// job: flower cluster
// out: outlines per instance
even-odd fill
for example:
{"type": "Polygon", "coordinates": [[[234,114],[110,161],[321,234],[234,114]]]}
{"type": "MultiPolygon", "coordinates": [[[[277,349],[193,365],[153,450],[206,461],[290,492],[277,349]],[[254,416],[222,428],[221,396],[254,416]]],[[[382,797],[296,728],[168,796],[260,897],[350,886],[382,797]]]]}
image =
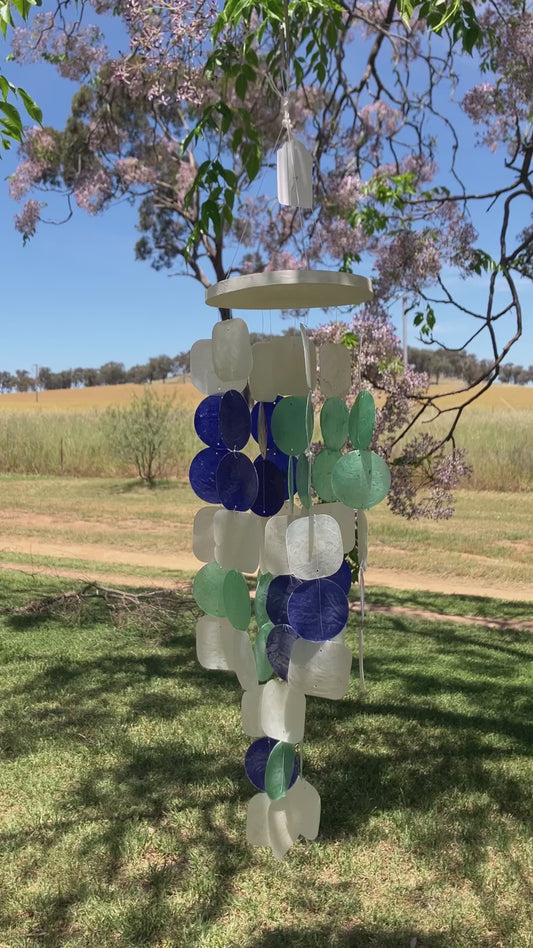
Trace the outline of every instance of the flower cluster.
{"type": "Polygon", "coordinates": [[[409,424],[418,398],[428,390],[428,376],[402,364],[400,342],[386,313],[380,305],[374,302],[365,306],[348,322],[336,322],[323,325],[312,333],[315,344],[343,341],[352,347],[352,399],[362,389],[371,389],[378,394],[373,448],[391,463],[392,484],[388,502],[393,512],[409,518],[428,517],[435,519],[450,517],[453,513],[453,500],[451,493],[470,472],[462,450],[447,454],[439,448],[439,443],[429,435],[415,437],[399,452],[395,445],[399,435],[409,424]]]}
{"type": "Polygon", "coordinates": [[[30,200],[25,203],[21,213],[15,215],[15,228],[22,234],[25,241],[34,236],[37,224],[40,219],[41,210],[43,205],[36,200],[30,200]]]}
{"type": "Polygon", "coordinates": [[[91,215],[95,215],[101,211],[113,192],[111,177],[100,167],[96,172],[78,177],[73,193],[79,207],[85,210],[91,215]]]}
{"type": "Polygon", "coordinates": [[[462,479],[470,476],[472,469],[466,462],[464,449],[455,450],[451,453],[446,453],[432,436],[426,434],[415,436],[404,448],[401,455],[393,461],[391,469],[391,485],[388,501],[391,511],[410,519],[424,518],[439,519],[450,519],[454,512],[452,491],[457,488],[462,479]]]}

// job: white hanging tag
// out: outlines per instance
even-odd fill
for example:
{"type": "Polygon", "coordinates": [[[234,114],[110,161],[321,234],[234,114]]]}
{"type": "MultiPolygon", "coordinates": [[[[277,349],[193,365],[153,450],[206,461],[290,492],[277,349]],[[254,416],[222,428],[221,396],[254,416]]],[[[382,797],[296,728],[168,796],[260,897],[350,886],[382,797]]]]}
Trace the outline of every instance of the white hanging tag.
{"type": "Polygon", "coordinates": [[[283,205],[312,209],[313,205],[312,174],[312,156],[301,142],[291,138],[277,152],[277,170],[278,202],[283,205]]]}
{"type": "Polygon", "coordinates": [[[307,385],[309,390],[313,388],[316,381],[316,352],[313,353],[314,359],[314,377],[313,375],[311,365],[311,358],[310,343],[305,326],[300,322],[300,330],[304,355],[305,372],[307,385]]]}
{"type": "Polygon", "coordinates": [[[366,514],[364,510],[360,509],[357,512],[357,544],[359,565],[362,570],[366,570],[368,563],[368,527],[366,514]]]}

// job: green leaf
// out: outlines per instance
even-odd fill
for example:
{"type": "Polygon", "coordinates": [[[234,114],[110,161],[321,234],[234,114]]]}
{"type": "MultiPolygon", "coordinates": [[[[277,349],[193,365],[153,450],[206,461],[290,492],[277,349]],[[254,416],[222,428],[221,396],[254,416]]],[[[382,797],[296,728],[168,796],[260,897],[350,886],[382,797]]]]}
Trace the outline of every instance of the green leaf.
{"type": "Polygon", "coordinates": [[[280,741],[275,745],[270,754],[267,762],[265,776],[265,790],[271,800],[276,800],[285,796],[291,780],[293,772],[296,753],[293,745],[280,741]]]}
{"type": "Polygon", "coordinates": [[[38,122],[40,125],[42,122],[42,110],[28,94],[25,90],[19,87],[17,91],[21,98],[27,111],[31,118],[38,122]]]}
{"type": "Polygon", "coordinates": [[[0,90],[4,99],[6,101],[10,92],[17,94],[16,93],[16,89],[14,85],[2,75],[0,75],[0,90]]]}
{"type": "Polygon", "coordinates": [[[20,114],[15,106],[8,102],[0,101],[0,109],[6,116],[7,120],[14,123],[22,128],[22,120],[20,114]]]}
{"type": "Polygon", "coordinates": [[[235,84],[235,90],[238,97],[243,101],[246,95],[248,83],[246,76],[241,72],[237,77],[235,84]]]}
{"type": "Polygon", "coordinates": [[[347,348],[350,349],[357,347],[359,343],[359,338],[355,333],[351,332],[346,332],[341,339],[341,344],[347,348]]]}

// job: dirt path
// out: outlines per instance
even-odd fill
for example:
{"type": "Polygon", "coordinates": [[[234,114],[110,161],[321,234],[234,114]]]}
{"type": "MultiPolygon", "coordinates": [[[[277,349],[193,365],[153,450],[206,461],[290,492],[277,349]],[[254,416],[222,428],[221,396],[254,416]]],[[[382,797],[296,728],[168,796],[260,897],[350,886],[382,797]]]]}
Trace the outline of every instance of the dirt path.
{"type": "MultiPolygon", "coordinates": [[[[21,570],[25,573],[83,580],[92,580],[111,585],[145,586],[165,588],[172,588],[177,584],[172,578],[137,575],[114,571],[112,566],[131,567],[138,569],[159,570],[194,573],[201,565],[193,554],[180,552],[173,554],[120,549],[97,543],[82,543],[48,542],[32,537],[0,536],[0,569],[21,570]],[[58,565],[48,566],[37,564],[15,564],[10,561],[9,552],[23,553],[29,556],[57,558],[58,565]],[[86,561],[87,565],[79,568],[62,567],[61,560],[67,559],[86,561]],[[109,570],[95,569],[95,564],[109,564],[109,570]]],[[[495,586],[489,583],[476,581],[475,583],[458,580],[453,577],[440,577],[429,574],[369,568],[366,574],[366,585],[370,595],[372,586],[382,586],[394,589],[474,596],[485,596],[503,600],[531,602],[533,615],[533,590],[526,585],[508,584],[495,586]]],[[[417,610],[408,609],[409,615],[418,615],[417,610]]]]}

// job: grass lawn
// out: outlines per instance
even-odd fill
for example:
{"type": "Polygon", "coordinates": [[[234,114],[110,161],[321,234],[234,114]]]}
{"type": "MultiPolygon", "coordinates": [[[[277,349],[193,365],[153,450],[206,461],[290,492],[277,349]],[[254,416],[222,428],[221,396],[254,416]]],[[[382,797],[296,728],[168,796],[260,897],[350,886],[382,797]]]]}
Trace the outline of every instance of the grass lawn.
{"type": "MultiPolygon", "coordinates": [[[[0,946],[153,946],[159,948],[311,948],[315,946],[407,948],[416,937],[417,948],[520,948],[533,944],[531,809],[532,769],[531,634],[376,614],[369,615],[366,634],[367,695],[358,695],[355,669],[349,696],[339,702],[308,700],[304,773],[322,794],[323,808],[320,836],[315,843],[299,841],[280,864],[267,851],[248,848],[245,841],[245,805],[254,792],[241,768],[248,741],[240,732],[240,689],[233,675],[204,671],[195,660],[194,617],[188,613],[165,635],[131,624],[114,628],[98,600],[76,617],[7,615],[6,608],[49,591],[47,581],[3,575],[1,590],[0,779],[0,946]]],[[[433,608],[454,614],[454,597],[436,597],[433,608]]],[[[499,618],[500,603],[486,603],[486,613],[499,618]]],[[[457,611],[471,611],[463,596],[457,611]]],[[[347,637],[355,648],[355,623],[347,637]]]]}

